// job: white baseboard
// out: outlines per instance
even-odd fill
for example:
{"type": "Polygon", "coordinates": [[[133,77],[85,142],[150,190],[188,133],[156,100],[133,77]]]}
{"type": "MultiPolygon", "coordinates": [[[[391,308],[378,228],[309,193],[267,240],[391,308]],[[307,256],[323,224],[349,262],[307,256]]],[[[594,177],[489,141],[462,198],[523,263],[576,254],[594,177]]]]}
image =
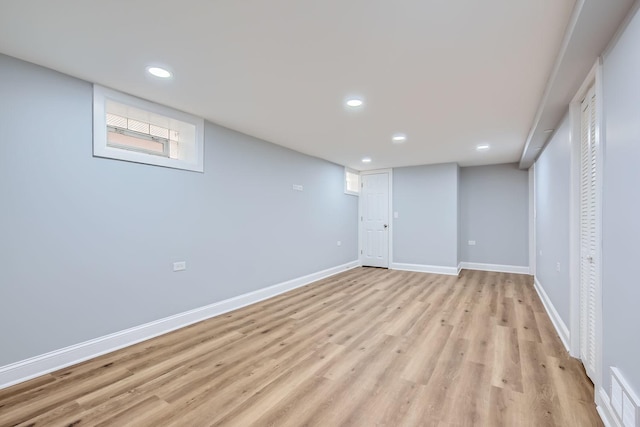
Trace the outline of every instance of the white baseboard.
{"type": "Polygon", "coordinates": [[[597,406],[597,410],[603,422],[606,427],[623,427],[619,422],[617,418],[611,405],[609,396],[603,387],[600,387],[595,394],[595,401],[597,406]]]}
{"type": "Polygon", "coordinates": [[[389,268],[395,270],[409,271],[430,273],[448,275],[458,275],[459,271],[457,267],[453,267],[435,266],[418,264],[396,263],[391,263],[389,268]]]}
{"type": "Polygon", "coordinates": [[[530,274],[530,268],[527,266],[498,265],[496,264],[474,263],[468,262],[462,262],[458,265],[460,269],[476,270],[496,272],[510,273],[521,274],[530,274]]]}
{"type": "Polygon", "coordinates": [[[215,303],[97,338],[4,366],[0,367],[0,389],[82,362],[87,360],[143,341],[239,308],[244,307],[353,268],[360,266],[360,261],[354,261],[349,263],[331,268],[215,303]]]}
{"type": "Polygon", "coordinates": [[[567,352],[570,352],[570,348],[569,344],[570,340],[570,334],[568,328],[561,318],[539,281],[537,277],[534,278],[534,287],[538,294],[561,340],[567,352]]]}

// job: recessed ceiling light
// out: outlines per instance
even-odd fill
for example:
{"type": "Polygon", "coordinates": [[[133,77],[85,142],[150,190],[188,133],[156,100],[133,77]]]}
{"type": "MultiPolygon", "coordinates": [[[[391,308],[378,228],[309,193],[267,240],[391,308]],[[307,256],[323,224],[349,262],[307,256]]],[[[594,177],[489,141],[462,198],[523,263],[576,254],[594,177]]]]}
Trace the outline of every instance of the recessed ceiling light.
{"type": "Polygon", "coordinates": [[[365,163],[369,163],[373,160],[369,157],[364,157],[363,159],[362,157],[362,162],[365,163]]]}
{"type": "Polygon", "coordinates": [[[404,134],[395,134],[392,138],[393,143],[402,143],[406,141],[407,140],[407,136],[404,134]]]}
{"type": "Polygon", "coordinates": [[[363,101],[361,99],[355,98],[351,98],[346,101],[346,105],[350,107],[359,107],[363,105],[363,101]]]}
{"type": "Polygon", "coordinates": [[[154,76],[161,78],[169,78],[173,75],[172,74],[171,72],[163,68],[157,67],[149,67],[148,66],[147,71],[154,76]]]}
{"type": "Polygon", "coordinates": [[[490,147],[490,145],[488,144],[479,144],[481,145],[477,145],[476,148],[477,151],[484,151],[489,149],[490,147]]]}

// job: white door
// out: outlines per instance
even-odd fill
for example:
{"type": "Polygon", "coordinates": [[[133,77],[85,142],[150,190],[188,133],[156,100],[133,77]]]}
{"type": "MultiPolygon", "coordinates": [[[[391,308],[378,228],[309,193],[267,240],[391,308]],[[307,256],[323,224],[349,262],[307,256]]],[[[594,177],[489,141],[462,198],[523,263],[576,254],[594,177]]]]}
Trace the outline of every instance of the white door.
{"type": "Polygon", "coordinates": [[[362,254],[361,253],[362,264],[366,266],[381,267],[388,268],[389,262],[389,173],[364,174],[361,177],[361,201],[362,205],[361,218],[362,254]]]}
{"type": "Polygon", "coordinates": [[[599,151],[598,142],[596,138],[596,101],[595,90],[591,87],[582,103],[581,123],[580,174],[580,356],[589,377],[595,382],[596,364],[596,308],[599,296],[599,254],[598,217],[599,207],[596,181],[599,151]]]}

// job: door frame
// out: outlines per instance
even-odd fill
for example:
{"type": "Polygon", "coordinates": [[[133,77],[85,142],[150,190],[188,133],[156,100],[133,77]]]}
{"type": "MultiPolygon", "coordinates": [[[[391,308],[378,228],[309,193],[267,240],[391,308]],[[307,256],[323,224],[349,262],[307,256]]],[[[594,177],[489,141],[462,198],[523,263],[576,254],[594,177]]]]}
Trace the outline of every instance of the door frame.
{"type": "Polygon", "coordinates": [[[594,385],[596,398],[603,383],[602,363],[603,359],[602,350],[603,337],[602,328],[602,189],[605,148],[602,72],[602,58],[599,57],[570,104],[571,130],[570,138],[571,150],[570,234],[570,355],[580,359],[580,207],[580,184],[581,162],[580,156],[581,134],[581,108],[582,102],[590,88],[594,85],[596,100],[596,143],[598,147],[595,202],[596,206],[596,269],[597,273],[596,284],[595,343],[596,352],[594,385]]]}
{"type": "MultiPolygon", "coordinates": [[[[362,186],[362,175],[369,175],[387,173],[388,175],[388,187],[389,201],[388,205],[389,210],[388,217],[389,221],[388,234],[388,267],[390,270],[393,263],[393,192],[392,194],[393,186],[393,169],[388,168],[386,169],[378,169],[374,170],[360,171],[360,182],[362,186]]],[[[362,229],[363,197],[359,197],[358,210],[358,259],[361,265],[363,265],[363,234],[362,229]]]]}

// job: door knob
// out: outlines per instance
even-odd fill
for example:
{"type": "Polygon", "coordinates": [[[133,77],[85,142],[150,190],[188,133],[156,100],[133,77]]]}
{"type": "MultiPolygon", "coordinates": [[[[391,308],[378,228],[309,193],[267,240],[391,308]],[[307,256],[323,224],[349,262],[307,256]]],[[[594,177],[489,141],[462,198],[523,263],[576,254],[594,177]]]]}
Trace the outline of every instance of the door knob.
{"type": "Polygon", "coordinates": [[[384,224],[384,228],[387,229],[388,227],[388,225],[386,224],[384,224]]]}

